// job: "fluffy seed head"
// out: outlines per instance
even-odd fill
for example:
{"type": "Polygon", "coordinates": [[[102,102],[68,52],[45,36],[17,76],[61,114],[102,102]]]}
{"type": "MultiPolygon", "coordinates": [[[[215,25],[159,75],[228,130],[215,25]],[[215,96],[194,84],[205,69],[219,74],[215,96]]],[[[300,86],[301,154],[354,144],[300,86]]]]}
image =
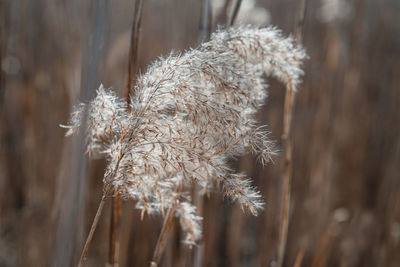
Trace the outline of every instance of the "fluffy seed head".
{"type": "MultiPolygon", "coordinates": [[[[227,29],[221,29],[212,35],[210,41],[183,54],[172,54],[153,63],[144,75],[139,77],[129,106],[112,92],[100,86],[95,99],[88,104],[88,126],[86,130],[89,151],[106,156],[108,164],[103,181],[108,194],[115,187],[121,196],[136,200],[136,206],[145,213],[162,212],[172,206],[176,208],[175,215],[179,217],[182,228],[186,233],[185,241],[193,245],[201,236],[200,217],[196,215],[195,208],[190,202],[190,191],[194,184],[199,185],[203,192],[207,192],[216,185],[221,185],[226,196],[240,203],[243,208],[255,215],[263,208],[263,201],[261,196],[244,174],[238,174],[228,166],[227,160],[251,152],[258,155],[264,165],[274,153],[273,143],[268,138],[268,132],[254,120],[254,114],[265,103],[266,93],[265,74],[276,78],[283,82],[289,90],[296,90],[303,72],[300,67],[306,55],[301,47],[295,45],[292,38],[285,38],[275,27],[259,28],[251,26],[240,26],[227,29]]],[[[86,105],[80,104],[72,114],[68,134],[74,133],[80,127],[81,115],[86,105]]]]}

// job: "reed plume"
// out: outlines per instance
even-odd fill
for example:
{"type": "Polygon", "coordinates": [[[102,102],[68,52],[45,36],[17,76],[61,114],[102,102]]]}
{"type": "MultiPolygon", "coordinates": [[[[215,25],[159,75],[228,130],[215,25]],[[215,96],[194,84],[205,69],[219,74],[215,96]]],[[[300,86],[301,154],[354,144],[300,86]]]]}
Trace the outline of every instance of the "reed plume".
{"type": "Polygon", "coordinates": [[[210,41],[202,44],[196,49],[190,50],[183,54],[172,54],[153,63],[144,75],[139,76],[129,104],[101,85],[94,100],[87,104],[79,104],[72,115],[67,135],[75,133],[79,128],[85,108],[88,108],[87,145],[89,153],[106,157],[108,162],[104,177],[104,195],[110,195],[117,187],[120,197],[136,200],[136,207],[144,213],[163,213],[173,206],[183,230],[186,234],[184,242],[194,245],[201,236],[201,220],[190,200],[190,190],[194,184],[198,184],[203,193],[208,193],[213,187],[221,187],[225,195],[241,204],[242,208],[255,215],[263,208],[264,203],[260,194],[251,184],[250,180],[243,174],[237,173],[226,163],[230,158],[237,157],[249,152],[257,154],[262,164],[266,164],[275,152],[274,143],[269,140],[265,126],[258,125],[254,118],[254,114],[264,103],[267,95],[266,90],[265,75],[275,77],[284,83],[288,89],[295,91],[303,73],[301,65],[306,56],[302,47],[294,44],[292,37],[285,38],[275,27],[261,28],[250,26],[239,26],[226,29],[221,29],[212,35],[210,41]]]}

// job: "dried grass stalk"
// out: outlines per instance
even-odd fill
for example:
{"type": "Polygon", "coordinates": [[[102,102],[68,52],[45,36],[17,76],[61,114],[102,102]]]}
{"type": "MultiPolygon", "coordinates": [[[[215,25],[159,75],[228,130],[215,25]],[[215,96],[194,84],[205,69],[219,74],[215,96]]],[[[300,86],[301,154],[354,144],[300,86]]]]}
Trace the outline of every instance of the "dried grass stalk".
{"type": "MultiPolygon", "coordinates": [[[[136,70],[137,68],[137,62],[139,45],[139,41],[141,26],[141,22],[143,6],[143,0],[135,1],[134,9],[133,22],[131,32],[131,36],[129,54],[128,71],[126,87],[126,99],[129,104],[131,92],[132,93],[136,70]]],[[[111,220],[110,227],[110,238],[108,264],[110,266],[116,267],[120,265],[118,263],[119,249],[119,240],[120,218],[122,214],[122,201],[121,197],[118,193],[118,188],[114,188],[115,194],[113,199],[112,206],[111,220]]]]}
{"type": "MultiPolygon", "coordinates": [[[[293,108],[295,97],[295,89],[289,86],[285,96],[283,122],[283,131],[282,140],[284,151],[282,178],[282,189],[281,212],[280,211],[281,221],[278,248],[278,254],[277,267],[281,267],[283,264],[285,250],[286,246],[289,222],[291,194],[292,160],[292,146],[291,133],[292,135],[291,125],[293,113],[293,108]]],[[[306,8],[307,0],[301,0],[297,23],[295,27],[295,42],[297,45],[301,44],[303,26],[306,8]]]]}
{"type": "Polygon", "coordinates": [[[229,21],[229,25],[232,26],[233,26],[238,15],[240,8],[242,0],[237,0],[233,9],[233,12],[229,21]]]}
{"type": "Polygon", "coordinates": [[[100,202],[99,206],[94,219],[88,236],[85,243],[79,262],[77,266],[79,267],[83,266],[84,261],[85,261],[88,250],[89,247],[96,228],[105,203],[105,197],[103,197],[100,202]]]}

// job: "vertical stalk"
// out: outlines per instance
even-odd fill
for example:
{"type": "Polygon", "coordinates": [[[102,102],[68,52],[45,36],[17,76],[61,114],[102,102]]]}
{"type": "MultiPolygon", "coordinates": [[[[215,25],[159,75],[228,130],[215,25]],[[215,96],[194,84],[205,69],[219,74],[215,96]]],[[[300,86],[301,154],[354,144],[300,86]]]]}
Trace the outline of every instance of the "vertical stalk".
{"type": "MultiPolygon", "coordinates": [[[[209,40],[210,38],[212,27],[212,17],[211,0],[202,0],[200,20],[199,27],[198,43],[199,45],[209,40]]],[[[202,240],[201,243],[193,253],[193,258],[188,257],[187,256],[183,266],[192,265],[190,266],[198,267],[202,265],[203,257],[203,248],[204,244],[202,240]],[[188,261],[192,261],[189,263],[188,261]]],[[[192,202],[197,208],[199,215],[203,217],[204,201],[204,196],[200,194],[197,184],[192,191],[192,202]]]]}
{"type": "MultiPolygon", "coordinates": [[[[292,161],[292,132],[291,125],[293,114],[293,106],[295,99],[295,93],[293,88],[289,87],[286,92],[285,99],[283,121],[283,131],[282,140],[284,152],[284,157],[282,177],[282,187],[281,226],[279,235],[278,252],[278,261],[277,267],[281,267],[283,264],[288,232],[290,208],[291,194],[292,161]]],[[[295,28],[295,41],[297,44],[301,43],[307,0],[301,0],[298,18],[295,28]]]]}
{"type": "Polygon", "coordinates": [[[229,19],[228,16],[228,12],[227,12],[231,3],[234,0],[225,0],[225,1],[223,9],[220,13],[215,19],[215,25],[224,24],[228,25],[227,24],[229,19]]]}
{"type": "MultiPolygon", "coordinates": [[[[151,267],[157,267],[161,260],[161,259],[169,233],[172,231],[174,224],[173,220],[175,211],[175,206],[172,206],[168,211],[164,220],[160,235],[159,236],[153,256],[151,264],[151,267]]],[[[199,32],[198,43],[200,44],[206,41],[210,38],[212,23],[211,3],[210,0],[202,0],[201,7],[201,11],[199,27],[199,32]]],[[[198,192],[194,192],[193,197],[194,201],[198,203],[202,203],[203,197],[195,194],[198,192]]]]}
{"type": "Polygon", "coordinates": [[[304,253],[302,250],[300,251],[299,251],[296,257],[295,262],[293,266],[294,267],[301,267],[302,261],[303,261],[304,253]]]}
{"type": "Polygon", "coordinates": [[[168,237],[174,226],[174,216],[176,209],[176,207],[179,203],[180,194],[182,191],[183,184],[181,184],[177,187],[176,192],[177,196],[170,208],[169,208],[164,220],[160,234],[157,241],[156,245],[150,265],[150,267],[157,267],[161,260],[166,243],[168,239],[168,237]]]}
{"type": "Polygon", "coordinates": [[[109,248],[108,263],[107,267],[118,267],[119,245],[119,239],[120,219],[122,211],[122,200],[118,194],[117,188],[115,188],[113,196],[112,203],[111,212],[112,210],[110,226],[109,244],[109,248]]]}
{"type": "Polygon", "coordinates": [[[290,138],[291,132],[292,108],[293,110],[294,97],[295,95],[292,89],[288,89],[285,96],[283,126],[284,130],[283,131],[282,139],[284,151],[284,158],[282,178],[282,184],[281,217],[281,225],[279,237],[278,250],[278,267],[282,267],[286,245],[288,228],[289,222],[290,202],[291,196],[290,197],[291,186],[292,164],[292,143],[290,138]]]}
{"type": "Polygon", "coordinates": [[[159,236],[157,242],[156,247],[153,254],[152,261],[150,265],[150,267],[157,267],[161,260],[162,256],[169,234],[172,230],[174,225],[174,220],[175,206],[171,206],[168,211],[164,220],[162,228],[159,236]]]}
{"type": "MultiPolygon", "coordinates": [[[[126,86],[126,99],[127,103],[130,103],[130,95],[132,94],[134,86],[136,69],[137,69],[137,58],[142,16],[143,0],[136,0],[134,7],[133,23],[132,23],[130,44],[128,64],[128,70],[126,86]]],[[[118,267],[119,243],[120,220],[122,213],[122,200],[118,193],[118,188],[115,188],[114,194],[111,211],[112,209],[110,228],[109,250],[108,261],[108,267],[118,267]]]]}
{"type": "MultiPolygon", "coordinates": [[[[85,211],[85,202],[88,190],[87,182],[88,166],[88,158],[85,153],[86,147],[84,131],[80,131],[80,133],[72,138],[70,158],[64,162],[61,167],[62,171],[59,177],[61,183],[64,183],[62,179],[66,179],[66,183],[64,187],[59,189],[66,191],[60,195],[59,207],[57,207],[57,217],[55,238],[53,246],[53,251],[49,265],[61,267],[72,266],[76,258],[77,250],[83,241],[83,230],[85,211]]],[[[100,76],[102,63],[104,58],[104,41],[106,38],[108,2],[104,0],[97,0],[92,2],[94,3],[90,27],[88,32],[82,40],[82,44],[83,50],[81,63],[80,102],[84,102],[89,101],[95,95],[100,76]]],[[[88,111],[86,108],[82,116],[81,128],[85,129],[88,122],[88,111]]],[[[85,254],[90,241],[87,241],[85,254]]],[[[100,212],[104,203],[100,203],[100,212]]],[[[93,236],[94,229],[91,232],[93,236]]]]}
{"type": "Polygon", "coordinates": [[[237,0],[234,7],[233,12],[230,18],[229,25],[229,26],[233,26],[234,24],[240,9],[241,4],[242,0],[237,0]]]}
{"type": "Polygon", "coordinates": [[[199,27],[199,36],[198,40],[199,44],[200,44],[208,40],[210,36],[211,32],[212,23],[211,4],[210,0],[202,0],[201,9],[201,13],[199,27]]]}
{"type": "Polygon", "coordinates": [[[105,203],[106,198],[104,194],[99,205],[89,233],[82,252],[78,265],[78,267],[84,266],[83,265],[83,263],[86,257],[88,250],[90,244],[92,239],[100,217],[105,203]]]}
{"type": "Polygon", "coordinates": [[[131,31],[131,35],[129,55],[128,69],[128,73],[126,87],[126,98],[129,104],[130,102],[130,96],[133,91],[134,86],[135,82],[135,75],[137,67],[137,57],[139,44],[139,40],[141,28],[141,24],[143,4],[143,0],[136,0],[135,3],[134,10],[133,23],[131,31]]]}
{"type": "Polygon", "coordinates": [[[305,17],[307,5],[307,0],[302,0],[300,4],[299,14],[298,15],[298,19],[295,28],[295,41],[297,44],[301,44],[302,42],[303,36],[303,32],[305,17]]]}

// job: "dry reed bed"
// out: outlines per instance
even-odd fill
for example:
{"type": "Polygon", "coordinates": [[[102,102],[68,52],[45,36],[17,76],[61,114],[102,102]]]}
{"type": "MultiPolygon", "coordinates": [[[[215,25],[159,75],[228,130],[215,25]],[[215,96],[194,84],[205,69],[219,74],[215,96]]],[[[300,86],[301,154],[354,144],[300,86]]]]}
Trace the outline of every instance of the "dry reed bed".
{"type": "MultiPolygon", "coordinates": [[[[320,2],[311,2],[306,21],[305,44],[311,59],[306,64],[307,74],[304,85],[297,96],[293,121],[294,151],[293,158],[292,209],[284,265],[291,266],[301,257],[303,266],[353,266],[357,265],[398,266],[399,187],[398,183],[400,98],[398,88],[400,72],[397,62],[399,58],[398,28],[394,22],[400,13],[395,1],[363,4],[364,0],[350,3],[351,16],[323,21],[319,19],[320,2]]],[[[1,84],[1,152],[0,156],[1,206],[1,261],[6,266],[45,265],[55,254],[52,244],[57,237],[53,232],[57,212],[64,201],[69,178],[70,147],[63,137],[64,133],[56,124],[66,121],[69,107],[79,90],[82,57],[82,38],[90,38],[91,7],[82,3],[72,2],[62,6],[46,0],[31,2],[13,1],[1,3],[1,58],[17,68],[16,74],[2,63],[1,84]],[[57,150],[64,143],[66,148],[57,150]]],[[[249,156],[241,161],[239,169],[255,179],[255,183],[266,200],[266,210],[255,219],[242,214],[239,207],[221,201],[221,197],[215,194],[204,200],[204,245],[201,253],[204,266],[266,266],[276,258],[279,226],[280,172],[279,164],[260,169],[249,156]]],[[[196,45],[199,19],[187,10],[200,10],[199,1],[182,1],[167,5],[150,0],[143,17],[142,42],[139,64],[141,70],[157,56],[173,49],[180,50],[196,45]]],[[[132,3],[119,2],[105,8],[107,20],[103,53],[105,60],[99,67],[99,76],[104,83],[121,89],[125,87],[127,57],[113,51],[128,51],[129,38],[123,39],[132,21],[132,3]]],[[[159,231],[162,222],[158,219],[145,216],[142,222],[132,203],[123,203],[124,216],[121,221],[120,266],[145,266],[151,259],[156,239],[152,234],[159,231]]],[[[89,170],[87,205],[79,212],[84,212],[85,222],[79,219],[75,233],[76,240],[64,239],[75,248],[61,266],[70,266],[68,260],[78,257],[84,236],[93,217],[101,192],[99,182],[104,166],[102,161],[92,161],[89,170]]],[[[275,140],[280,140],[283,92],[278,83],[271,81],[269,101],[257,118],[269,125],[275,140]]],[[[91,249],[88,266],[96,266],[108,260],[109,213],[105,212],[105,219],[100,222],[91,249]]],[[[272,2],[264,3],[272,15],[272,22],[290,33],[294,22],[295,6],[272,2]]],[[[181,266],[183,255],[193,256],[179,242],[182,237],[178,228],[174,228],[172,238],[168,241],[164,261],[165,266],[181,266]]]]}

